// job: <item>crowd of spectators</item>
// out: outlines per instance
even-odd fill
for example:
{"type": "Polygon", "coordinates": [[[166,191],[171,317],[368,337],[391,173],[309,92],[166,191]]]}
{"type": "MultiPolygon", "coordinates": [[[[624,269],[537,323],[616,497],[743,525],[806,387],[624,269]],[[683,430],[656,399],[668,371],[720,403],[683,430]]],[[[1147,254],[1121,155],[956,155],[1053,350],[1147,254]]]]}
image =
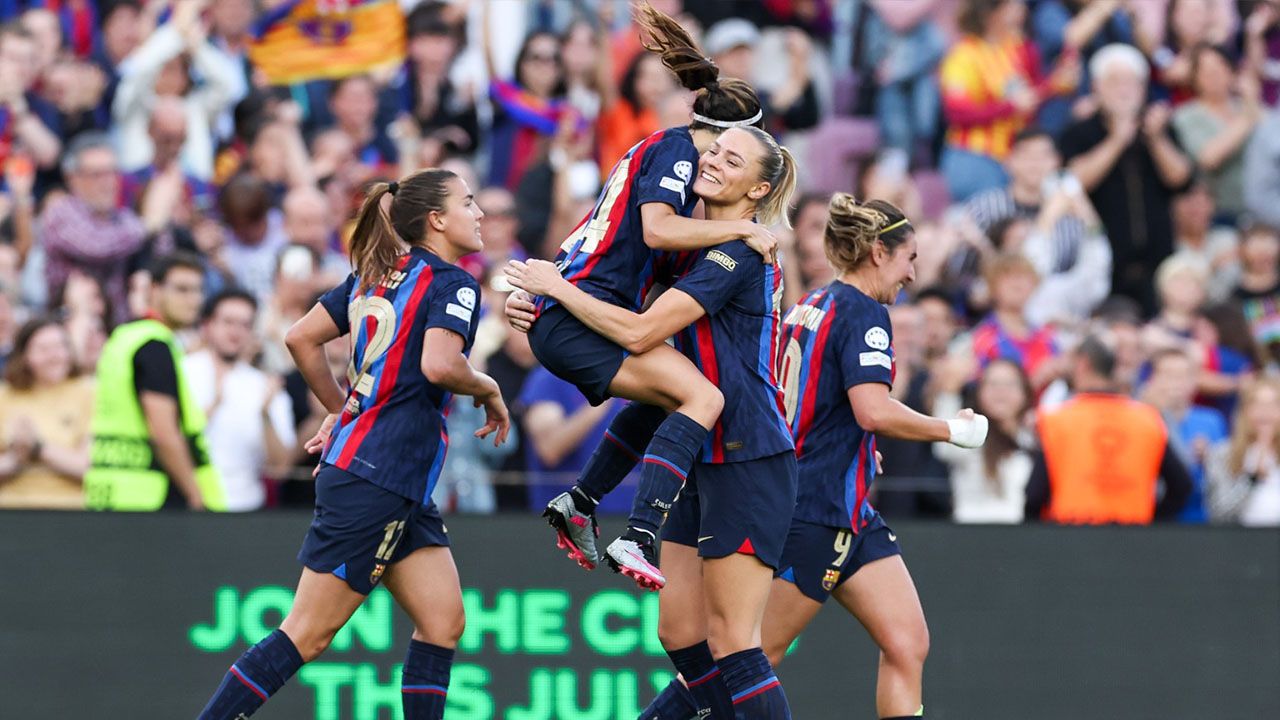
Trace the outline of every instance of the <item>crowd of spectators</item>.
{"type": "MultiPolygon", "coordinates": [[[[980,452],[884,440],[876,503],[887,516],[1009,523],[1066,517],[1048,418],[1090,392],[1127,398],[1156,416],[1152,509],[1156,519],[1280,525],[1280,0],[651,0],[690,30],[726,75],[747,79],[760,90],[768,129],[798,154],[803,192],[781,237],[787,305],[833,278],[821,248],[827,196],[837,189],[893,201],[914,220],[919,244],[916,281],[891,309],[897,364],[894,397],[937,416],[971,406],[991,419],[991,439],[980,452]]],[[[622,0],[401,0],[408,44],[402,66],[336,79],[273,86],[249,58],[259,20],[282,0],[0,0],[0,507],[82,508],[97,359],[112,328],[146,311],[150,261],[179,249],[199,257],[207,302],[199,322],[185,331],[185,372],[209,421],[205,434],[233,510],[310,506],[312,458],[301,448],[324,417],[284,347],[285,331],[350,270],[344,249],[363,191],[370,183],[432,165],[455,170],[476,190],[486,250],[462,262],[482,283],[484,315],[472,358],[498,381],[517,423],[510,443],[498,449],[456,431],[435,499],[447,511],[534,510],[573,479],[619,405],[588,406],[572,387],[538,367],[525,338],[505,324],[502,264],[509,258],[549,257],[595,199],[603,176],[628,147],[657,129],[687,123],[691,98],[643,47],[622,0]]],[[[1089,441],[1104,458],[1124,455],[1124,442],[1104,433],[1089,441]]],[[[456,403],[449,424],[461,429],[481,422],[469,403],[456,403]]],[[[346,376],[347,347],[339,340],[328,349],[335,376],[346,376]]]]}

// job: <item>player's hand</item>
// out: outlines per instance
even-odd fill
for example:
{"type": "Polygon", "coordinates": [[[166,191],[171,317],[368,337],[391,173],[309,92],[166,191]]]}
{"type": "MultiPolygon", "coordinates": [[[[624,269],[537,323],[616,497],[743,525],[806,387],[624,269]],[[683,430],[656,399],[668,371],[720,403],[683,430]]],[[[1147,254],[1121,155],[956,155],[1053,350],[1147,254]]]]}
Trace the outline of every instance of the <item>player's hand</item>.
{"type": "Polygon", "coordinates": [[[773,265],[776,261],[778,246],[778,240],[774,233],[761,224],[749,221],[743,221],[745,225],[742,239],[750,248],[761,255],[765,264],[773,265]]]}
{"type": "Polygon", "coordinates": [[[490,395],[475,397],[475,403],[477,407],[483,406],[486,413],[486,423],[474,433],[476,437],[482,439],[495,432],[494,443],[495,447],[505,442],[510,429],[510,419],[509,412],[500,393],[496,391],[490,395]]]}
{"type": "Polygon", "coordinates": [[[876,475],[882,474],[883,470],[883,457],[879,450],[875,451],[876,469],[876,475]]]}
{"type": "Polygon", "coordinates": [[[533,296],[522,290],[516,290],[508,296],[505,306],[505,313],[511,327],[517,331],[527,333],[536,319],[536,306],[532,303],[533,296]]]}
{"type": "Polygon", "coordinates": [[[972,409],[967,408],[960,411],[955,418],[947,420],[950,433],[949,442],[960,447],[969,449],[981,447],[985,441],[988,431],[988,419],[983,415],[975,413],[972,409]]]}
{"type": "Polygon", "coordinates": [[[189,510],[196,511],[203,511],[207,509],[203,501],[201,494],[197,491],[197,493],[187,499],[187,506],[189,510]]]}
{"type": "Polygon", "coordinates": [[[324,447],[327,443],[338,416],[335,414],[329,413],[322,422],[315,435],[305,443],[304,448],[308,454],[316,454],[322,451],[324,447]]]}
{"type": "Polygon", "coordinates": [[[549,261],[532,259],[525,262],[510,260],[504,270],[505,274],[512,285],[532,295],[551,296],[561,283],[565,282],[557,266],[549,261]]]}

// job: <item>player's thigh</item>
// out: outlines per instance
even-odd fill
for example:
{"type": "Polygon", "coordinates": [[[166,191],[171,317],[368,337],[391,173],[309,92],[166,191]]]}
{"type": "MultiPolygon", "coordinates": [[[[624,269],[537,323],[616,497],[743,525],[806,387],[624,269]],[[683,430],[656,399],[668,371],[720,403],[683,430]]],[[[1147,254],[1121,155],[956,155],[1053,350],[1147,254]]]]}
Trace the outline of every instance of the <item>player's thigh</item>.
{"type": "Polygon", "coordinates": [[[332,638],[347,621],[364,600],[366,596],[352,589],[346,581],[331,573],[320,573],[304,566],[297,588],[292,606],[280,627],[291,640],[305,661],[309,661],[320,655],[327,647],[332,638]]]}
{"type": "Polygon", "coordinates": [[[670,412],[692,403],[704,406],[703,411],[712,415],[711,422],[717,417],[724,401],[719,391],[697,368],[690,360],[670,346],[664,344],[646,352],[626,357],[609,387],[610,394],[662,408],[670,412]]]}
{"type": "Polygon", "coordinates": [[[762,649],[766,652],[771,663],[775,666],[779,664],[792,643],[822,608],[822,604],[805,595],[795,584],[776,577],[772,583],[761,626],[762,649]]]}
{"type": "Polygon", "coordinates": [[[866,629],[873,640],[888,657],[922,662],[928,650],[928,631],[923,611],[915,585],[901,556],[892,555],[873,561],[858,569],[852,577],[837,588],[833,595],[866,629]]]}
{"type": "Polygon", "coordinates": [[[449,648],[455,647],[466,623],[458,572],[449,548],[444,546],[430,546],[417,549],[390,567],[384,580],[385,585],[415,625],[414,639],[449,648]]]}
{"type": "Polygon", "coordinates": [[[661,546],[661,568],[667,582],[659,592],[659,638],[665,649],[672,650],[688,647],[707,639],[707,628],[704,607],[702,564],[695,547],[672,542],[663,542],[661,546]]]}
{"type": "Polygon", "coordinates": [[[714,655],[718,657],[762,645],[760,629],[772,582],[773,570],[754,555],[733,554],[723,557],[703,559],[703,589],[706,598],[708,637],[714,655]]]}

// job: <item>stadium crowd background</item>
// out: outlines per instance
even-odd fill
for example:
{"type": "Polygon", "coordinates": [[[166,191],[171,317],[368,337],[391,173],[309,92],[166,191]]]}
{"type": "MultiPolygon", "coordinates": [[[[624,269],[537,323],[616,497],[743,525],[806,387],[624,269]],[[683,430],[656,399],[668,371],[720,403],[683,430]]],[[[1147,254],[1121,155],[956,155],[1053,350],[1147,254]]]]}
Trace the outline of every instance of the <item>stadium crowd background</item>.
{"type": "MultiPolygon", "coordinates": [[[[198,254],[204,269],[206,313],[184,336],[190,353],[185,371],[211,420],[206,433],[233,510],[312,506],[312,461],[301,448],[324,416],[283,347],[284,331],[349,270],[343,246],[365,186],[424,166],[447,166],[468,180],[483,211],[484,253],[463,260],[484,287],[484,317],[472,360],[497,379],[518,423],[513,443],[496,450],[461,431],[483,421],[467,402],[452,408],[453,440],[436,499],[446,511],[538,510],[574,478],[618,405],[587,406],[574,389],[537,366],[524,336],[509,329],[501,312],[507,289],[499,269],[508,258],[549,257],[591,204],[612,162],[651,131],[688,122],[689,99],[635,35],[625,3],[606,0],[401,1],[407,37],[406,62],[368,74],[275,86],[249,58],[255,23],[283,4],[278,0],[0,0],[0,355],[6,381],[0,388],[0,508],[81,508],[97,356],[112,327],[143,311],[149,260],[178,248],[198,254]]],[[[747,78],[763,92],[768,128],[798,154],[803,192],[781,237],[788,306],[832,277],[821,250],[827,193],[840,189],[903,206],[918,228],[917,280],[891,310],[897,362],[896,398],[938,416],[971,405],[992,419],[992,436],[981,452],[885,441],[876,504],[888,517],[952,518],[961,522],[1022,522],[1025,490],[1038,451],[1036,414],[1063,401],[1077,364],[1071,351],[1086,333],[1100,333],[1115,356],[1106,381],[1163,414],[1171,446],[1198,485],[1177,518],[1185,522],[1280,524],[1280,32],[1280,1],[1259,0],[653,0],[661,10],[679,16],[726,75],[747,78]]],[[[336,374],[345,375],[346,345],[339,341],[329,354],[336,374]]],[[[1101,436],[1090,450],[1103,458],[1115,449],[1101,436]]]]}

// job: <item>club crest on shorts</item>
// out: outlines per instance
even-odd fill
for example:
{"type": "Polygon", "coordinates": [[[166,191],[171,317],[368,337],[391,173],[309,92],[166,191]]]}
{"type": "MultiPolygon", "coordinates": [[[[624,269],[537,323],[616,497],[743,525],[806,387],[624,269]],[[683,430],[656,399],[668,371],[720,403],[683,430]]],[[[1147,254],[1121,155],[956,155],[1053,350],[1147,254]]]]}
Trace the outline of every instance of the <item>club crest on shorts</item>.
{"type": "Polygon", "coordinates": [[[821,582],[823,590],[829,593],[832,591],[839,579],[839,570],[830,568],[825,570],[824,576],[821,582]]]}
{"type": "Polygon", "coordinates": [[[385,571],[386,567],[385,563],[376,563],[370,575],[370,583],[376,585],[385,571]]]}

